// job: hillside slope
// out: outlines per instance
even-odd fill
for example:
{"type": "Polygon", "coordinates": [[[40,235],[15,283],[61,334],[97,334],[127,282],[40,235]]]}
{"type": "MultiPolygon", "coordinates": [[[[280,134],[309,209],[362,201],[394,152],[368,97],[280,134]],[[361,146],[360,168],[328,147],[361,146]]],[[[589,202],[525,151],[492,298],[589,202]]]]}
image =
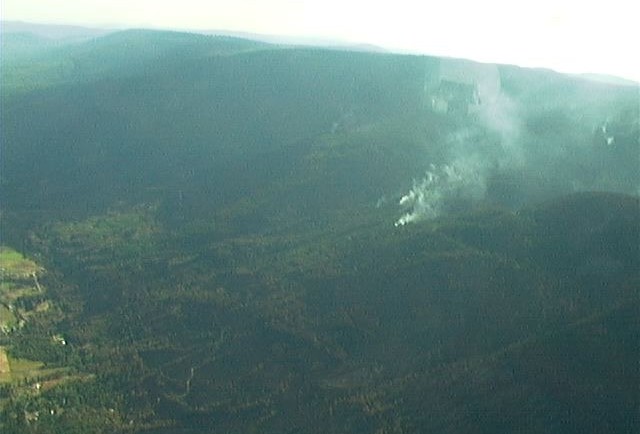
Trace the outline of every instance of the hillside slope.
{"type": "MultiPolygon", "coordinates": [[[[7,433],[321,433],[496,433],[635,433],[638,428],[638,290],[640,286],[639,113],[636,88],[591,82],[546,71],[425,57],[275,46],[237,39],[151,31],[127,31],[65,46],[43,47],[24,59],[2,57],[1,132],[2,238],[48,269],[43,284],[55,315],[35,316],[20,329],[0,335],[9,360],[37,360],[51,377],[29,376],[22,385],[0,385],[0,428],[7,433]]],[[[38,305],[32,299],[17,299],[19,306],[38,305]]]]}

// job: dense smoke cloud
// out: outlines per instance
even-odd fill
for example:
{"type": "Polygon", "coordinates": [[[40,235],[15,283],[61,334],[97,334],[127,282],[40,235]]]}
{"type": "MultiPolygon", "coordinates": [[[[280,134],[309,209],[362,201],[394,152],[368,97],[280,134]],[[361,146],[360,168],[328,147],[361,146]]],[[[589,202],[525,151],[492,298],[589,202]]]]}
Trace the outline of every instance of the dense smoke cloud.
{"type": "Polygon", "coordinates": [[[517,104],[508,97],[500,92],[499,88],[483,95],[483,103],[470,108],[469,119],[446,139],[447,161],[440,164],[431,164],[422,179],[414,181],[412,189],[400,199],[399,204],[406,212],[394,224],[399,226],[424,219],[432,219],[458,207],[475,203],[484,199],[487,192],[488,180],[496,172],[517,170],[524,165],[524,153],[520,140],[522,125],[517,104]]]}
{"type": "Polygon", "coordinates": [[[438,67],[426,75],[425,90],[428,106],[431,110],[429,127],[447,128],[447,133],[439,137],[437,143],[429,142],[428,153],[430,164],[423,176],[413,181],[412,188],[398,200],[403,213],[396,222],[397,226],[471,208],[481,201],[516,207],[579,191],[606,191],[633,194],[640,194],[640,106],[632,88],[596,85],[587,81],[572,80],[550,73],[545,75],[546,81],[523,83],[514,92],[512,83],[506,89],[502,87],[501,77],[496,67],[451,59],[441,61],[438,67]]]}
{"type": "Polygon", "coordinates": [[[438,166],[432,164],[421,181],[415,181],[412,189],[400,199],[400,206],[408,210],[394,225],[400,226],[423,219],[436,218],[456,201],[475,201],[485,196],[486,185],[482,163],[478,160],[472,161],[457,160],[452,163],[438,166]]]}

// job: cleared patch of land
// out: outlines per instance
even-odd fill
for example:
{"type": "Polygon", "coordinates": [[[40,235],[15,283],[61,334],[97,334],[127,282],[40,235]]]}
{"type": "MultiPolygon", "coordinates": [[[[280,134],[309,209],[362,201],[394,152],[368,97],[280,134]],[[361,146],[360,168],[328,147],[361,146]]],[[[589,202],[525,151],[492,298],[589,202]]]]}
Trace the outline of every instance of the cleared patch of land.
{"type": "Polygon", "coordinates": [[[23,281],[17,282],[10,278],[5,278],[5,281],[0,283],[0,302],[8,303],[12,303],[22,297],[27,297],[39,293],[38,289],[32,284],[23,281]]]}
{"type": "Polygon", "coordinates": [[[6,306],[2,305],[0,305],[0,327],[4,324],[10,324],[15,321],[15,316],[6,306]]]}
{"type": "Polygon", "coordinates": [[[0,271],[4,275],[14,278],[23,278],[31,276],[41,271],[41,268],[33,261],[26,258],[19,252],[6,246],[0,246],[0,271]]]}
{"type": "Polygon", "coordinates": [[[15,327],[18,323],[16,317],[12,311],[3,304],[0,304],[0,332],[6,334],[15,327]]]}
{"type": "Polygon", "coordinates": [[[57,376],[62,376],[68,371],[64,368],[45,368],[44,363],[40,361],[13,358],[8,355],[3,347],[0,351],[0,383],[12,383],[22,381],[29,381],[39,377],[49,377],[53,379],[57,376]]]}
{"type": "Polygon", "coordinates": [[[4,376],[6,376],[10,378],[10,366],[7,354],[6,355],[6,350],[2,347],[0,347],[0,381],[2,381],[4,376]]]}
{"type": "MultiPolygon", "coordinates": [[[[37,277],[45,270],[32,260],[25,258],[22,254],[7,246],[0,246],[0,332],[7,333],[19,325],[21,320],[25,320],[31,312],[16,308],[18,300],[40,295],[44,291],[37,277]]],[[[40,302],[33,312],[45,312],[49,307],[48,302],[40,302]]]]}

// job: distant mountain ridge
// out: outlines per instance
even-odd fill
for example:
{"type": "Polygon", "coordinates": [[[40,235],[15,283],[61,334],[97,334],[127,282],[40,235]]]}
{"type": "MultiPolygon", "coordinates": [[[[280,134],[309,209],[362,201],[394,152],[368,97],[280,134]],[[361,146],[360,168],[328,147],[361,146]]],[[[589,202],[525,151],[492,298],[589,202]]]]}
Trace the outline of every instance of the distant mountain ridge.
{"type": "MultiPolygon", "coordinates": [[[[240,31],[199,29],[166,29],[155,28],[147,30],[162,32],[173,32],[236,37],[275,45],[294,46],[304,46],[353,51],[376,52],[386,53],[394,52],[398,54],[421,55],[430,55],[427,53],[419,53],[410,50],[396,51],[363,42],[354,42],[337,39],[318,37],[301,37],[272,34],[264,34],[240,31]]],[[[68,42],[85,40],[90,38],[103,36],[115,32],[126,30],[121,28],[99,28],[71,25],[45,24],[31,23],[19,21],[0,21],[0,34],[14,34],[18,33],[31,34],[49,39],[68,42]]],[[[583,73],[574,75],[590,80],[612,84],[636,86],[640,85],[637,81],[605,74],[583,73]]]]}
{"type": "Polygon", "coordinates": [[[0,21],[0,34],[23,33],[32,34],[44,38],[58,40],[84,40],[95,37],[103,36],[118,30],[68,25],[42,24],[37,24],[19,21],[0,21]]]}
{"type": "Polygon", "coordinates": [[[638,81],[628,79],[609,75],[601,74],[583,73],[585,74],[578,74],[578,76],[591,80],[600,82],[604,83],[638,87],[640,84],[638,81]]]}
{"type": "MultiPolygon", "coordinates": [[[[347,50],[380,52],[388,51],[371,44],[347,42],[337,39],[272,35],[238,31],[216,30],[170,29],[153,28],[148,31],[185,33],[218,36],[225,36],[262,42],[276,45],[299,46],[311,46],[347,50]]],[[[16,21],[0,21],[0,34],[30,34],[40,37],[54,40],[79,41],[127,30],[114,28],[98,28],[68,25],[39,24],[16,21]]]]}

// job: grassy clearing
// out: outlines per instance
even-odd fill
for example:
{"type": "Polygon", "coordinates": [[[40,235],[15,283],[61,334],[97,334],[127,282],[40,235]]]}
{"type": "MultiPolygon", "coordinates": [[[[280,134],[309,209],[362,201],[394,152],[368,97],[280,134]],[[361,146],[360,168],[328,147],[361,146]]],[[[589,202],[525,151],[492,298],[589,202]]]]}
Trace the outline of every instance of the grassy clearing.
{"type": "Polygon", "coordinates": [[[17,300],[22,297],[28,297],[39,293],[38,289],[34,286],[26,286],[28,285],[12,282],[5,281],[0,283],[0,301],[8,304],[12,304],[17,300]]]}
{"type": "MultiPolygon", "coordinates": [[[[42,390],[44,391],[52,389],[62,384],[63,384],[75,381],[88,381],[93,380],[96,376],[89,374],[76,374],[74,375],[64,375],[47,380],[43,381],[41,385],[42,390]]],[[[61,368],[60,373],[64,372],[61,368]]]]}
{"type": "Polygon", "coordinates": [[[32,364],[25,365],[24,363],[18,362],[18,370],[14,372],[13,366],[15,361],[10,360],[7,356],[7,359],[2,362],[4,366],[4,371],[0,373],[0,384],[5,384],[10,383],[31,377],[35,376],[35,372],[38,368],[44,366],[36,362],[32,362],[32,364]]]}
{"type": "Polygon", "coordinates": [[[11,328],[16,322],[16,318],[14,314],[8,309],[4,306],[0,304],[0,328],[3,326],[11,328]]]}
{"type": "MultiPolygon", "coordinates": [[[[7,246],[0,246],[0,301],[5,304],[12,304],[21,297],[27,297],[40,293],[41,289],[36,276],[44,270],[33,261],[26,258],[23,255],[7,246]]],[[[10,312],[7,312],[0,308],[0,324],[9,320],[14,315],[10,312]]]]}
{"type": "Polygon", "coordinates": [[[6,280],[2,280],[4,281],[0,281],[0,294],[12,292],[16,287],[17,286],[14,282],[6,280]]]}
{"type": "Polygon", "coordinates": [[[5,383],[12,383],[18,381],[28,381],[40,377],[47,377],[66,372],[65,368],[44,368],[44,363],[39,361],[35,361],[24,359],[19,359],[8,356],[5,349],[1,347],[0,352],[0,384],[5,383]]]}
{"type": "Polygon", "coordinates": [[[9,357],[4,347],[0,347],[0,383],[6,383],[19,380],[26,379],[37,376],[41,376],[54,371],[50,369],[43,369],[44,363],[42,362],[32,361],[24,359],[17,359],[9,357]]]}
{"type": "Polygon", "coordinates": [[[6,246],[0,246],[0,271],[9,278],[22,278],[30,276],[42,270],[35,262],[26,258],[20,253],[6,246]]]}
{"type": "Polygon", "coordinates": [[[8,376],[10,379],[10,367],[8,357],[4,348],[5,347],[0,347],[0,381],[1,383],[4,377],[4,376],[8,376]]]}

